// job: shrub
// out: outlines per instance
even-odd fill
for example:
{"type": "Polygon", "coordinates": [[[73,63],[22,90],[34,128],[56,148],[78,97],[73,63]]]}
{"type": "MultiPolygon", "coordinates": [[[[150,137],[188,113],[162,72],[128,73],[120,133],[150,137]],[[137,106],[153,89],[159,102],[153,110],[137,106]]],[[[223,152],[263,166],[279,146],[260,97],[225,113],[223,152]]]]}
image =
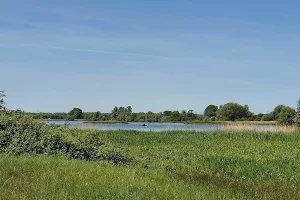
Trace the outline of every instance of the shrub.
{"type": "Polygon", "coordinates": [[[248,113],[249,111],[248,106],[242,106],[236,103],[228,103],[223,106],[221,106],[219,110],[217,112],[217,118],[222,120],[226,120],[234,121],[238,119],[240,119],[244,117],[246,118],[248,117],[248,113]]]}
{"type": "Polygon", "coordinates": [[[212,118],[210,117],[216,117],[216,112],[218,109],[218,107],[214,105],[210,105],[205,109],[204,114],[204,116],[212,118]]]}
{"type": "Polygon", "coordinates": [[[278,123],[284,125],[292,125],[294,122],[295,115],[296,113],[294,109],[289,107],[283,107],[280,112],[278,118],[278,123]]]}
{"type": "Polygon", "coordinates": [[[133,161],[133,158],[129,155],[128,150],[128,149],[121,147],[116,147],[105,145],[104,145],[98,150],[98,154],[99,159],[104,160],[106,160],[113,163],[115,165],[127,165],[133,161]]]}
{"type": "Polygon", "coordinates": [[[264,114],[261,119],[261,121],[272,121],[273,119],[273,117],[271,113],[267,113],[269,114],[264,114]]]}
{"type": "Polygon", "coordinates": [[[73,159],[92,160],[97,160],[97,152],[102,143],[96,133],[89,131],[90,132],[73,129],[59,128],[55,126],[48,125],[35,121],[29,116],[24,115],[23,113],[18,111],[0,115],[0,152],[9,153],[16,155],[27,154],[31,155],[46,154],[53,154],[66,156],[73,159]]]}
{"type": "Polygon", "coordinates": [[[297,104],[297,108],[296,115],[294,120],[296,124],[296,125],[300,131],[300,99],[299,99],[297,104]]]}

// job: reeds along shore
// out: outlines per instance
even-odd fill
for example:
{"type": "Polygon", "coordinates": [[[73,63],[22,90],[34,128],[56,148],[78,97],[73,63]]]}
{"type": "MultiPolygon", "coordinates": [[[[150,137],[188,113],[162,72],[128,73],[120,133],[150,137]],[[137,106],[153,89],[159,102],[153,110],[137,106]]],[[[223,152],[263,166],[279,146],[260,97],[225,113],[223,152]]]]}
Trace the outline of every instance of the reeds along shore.
{"type": "Polygon", "coordinates": [[[264,126],[259,124],[255,125],[252,125],[240,123],[229,123],[227,124],[222,124],[221,126],[221,130],[239,131],[241,132],[246,131],[265,132],[284,133],[292,133],[296,131],[298,131],[297,130],[296,126],[280,126],[264,125],[264,126]]]}

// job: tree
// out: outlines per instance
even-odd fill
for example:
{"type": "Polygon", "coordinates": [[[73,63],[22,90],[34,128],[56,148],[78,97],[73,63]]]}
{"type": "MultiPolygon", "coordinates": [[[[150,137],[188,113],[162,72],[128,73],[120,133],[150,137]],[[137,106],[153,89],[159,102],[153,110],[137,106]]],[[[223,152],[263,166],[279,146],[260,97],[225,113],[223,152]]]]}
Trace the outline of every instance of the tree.
{"type": "Polygon", "coordinates": [[[263,116],[265,115],[261,113],[260,113],[254,116],[254,118],[255,121],[261,121],[263,116]]]}
{"type": "Polygon", "coordinates": [[[5,110],[5,103],[4,98],[6,97],[5,92],[4,90],[0,90],[0,111],[3,110],[5,110]]]}
{"type": "Polygon", "coordinates": [[[118,116],[119,112],[119,108],[116,106],[115,106],[112,111],[112,119],[116,119],[118,116]]]}
{"type": "Polygon", "coordinates": [[[170,116],[172,112],[173,111],[164,111],[163,114],[163,116],[170,116]]]}
{"type": "Polygon", "coordinates": [[[274,120],[278,120],[279,116],[280,113],[282,109],[286,107],[287,106],[281,105],[277,105],[279,106],[275,107],[273,113],[272,111],[273,119],[274,120]]]}
{"type": "Polygon", "coordinates": [[[292,125],[294,122],[294,120],[296,112],[293,108],[286,106],[282,108],[278,116],[278,123],[284,125],[292,125]]]}
{"type": "Polygon", "coordinates": [[[216,113],[218,109],[218,107],[214,105],[210,105],[205,109],[204,114],[204,116],[207,117],[211,118],[212,117],[216,117],[216,114],[218,113],[216,113]]]}
{"type": "Polygon", "coordinates": [[[300,100],[299,98],[297,105],[296,115],[294,120],[296,124],[296,125],[300,131],[300,100]]]}
{"type": "Polygon", "coordinates": [[[264,114],[261,119],[261,121],[272,121],[273,120],[273,116],[272,113],[266,113],[268,114],[264,114]]]}
{"type": "Polygon", "coordinates": [[[83,119],[83,111],[79,108],[75,108],[71,110],[68,114],[68,119],[83,119]]]}
{"type": "Polygon", "coordinates": [[[173,111],[170,115],[170,119],[173,121],[180,121],[180,112],[178,111],[173,111]]]}
{"type": "Polygon", "coordinates": [[[248,116],[248,111],[249,113],[248,107],[239,105],[239,104],[230,102],[232,103],[228,103],[222,106],[217,112],[218,119],[225,120],[236,121],[234,120],[240,119],[244,117],[247,118],[248,116]]]}

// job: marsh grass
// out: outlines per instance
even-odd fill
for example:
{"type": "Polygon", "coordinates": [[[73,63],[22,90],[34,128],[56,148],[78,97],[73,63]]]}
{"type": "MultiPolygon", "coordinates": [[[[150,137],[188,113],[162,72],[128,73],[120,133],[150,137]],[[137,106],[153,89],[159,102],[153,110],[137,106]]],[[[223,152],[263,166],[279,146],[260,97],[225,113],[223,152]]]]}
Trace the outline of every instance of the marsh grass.
{"type": "Polygon", "coordinates": [[[238,131],[242,131],[240,132],[247,131],[265,132],[282,133],[293,133],[297,130],[296,126],[281,126],[263,125],[254,125],[239,123],[233,124],[235,123],[229,123],[227,124],[222,124],[221,126],[221,130],[238,131]]]}
{"type": "Polygon", "coordinates": [[[254,125],[275,125],[279,124],[275,121],[186,121],[188,122],[184,122],[184,124],[214,124],[231,125],[241,124],[254,125]]]}
{"type": "MultiPolygon", "coordinates": [[[[284,130],[260,132],[253,130],[243,129],[228,129],[220,131],[174,131],[152,132],[126,131],[99,131],[91,130],[100,138],[104,145],[100,146],[98,152],[103,152],[103,160],[93,161],[74,160],[63,157],[41,155],[32,157],[26,156],[0,155],[0,199],[300,199],[300,138],[300,134],[292,131],[288,134],[284,130]],[[115,165],[120,160],[128,163],[125,165],[115,165]],[[108,158],[113,155],[113,159],[108,158]]],[[[91,134],[90,130],[80,130],[81,134],[91,134]]],[[[70,131],[65,134],[74,132],[70,131]]]]}

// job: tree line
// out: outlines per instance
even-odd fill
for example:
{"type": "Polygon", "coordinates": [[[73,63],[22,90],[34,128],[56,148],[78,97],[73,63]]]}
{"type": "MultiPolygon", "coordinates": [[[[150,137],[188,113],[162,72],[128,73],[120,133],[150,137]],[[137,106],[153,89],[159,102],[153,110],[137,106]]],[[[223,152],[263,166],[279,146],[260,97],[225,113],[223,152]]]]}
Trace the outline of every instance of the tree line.
{"type": "MultiPolygon", "coordinates": [[[[132,106],[122,107],[114,107],[110,113],[101,113],[100,111],[94,112],[83,112],[83,110],[79,108],[75,108],[67,113],[26,113],[36,119],[56,119],[72,121],[73,120],[78,119],[90,121],[115,121],[138,122],[178,122],[195,121],[197,120],[206,122],[213,121],[276,121],[280,124],[289,125],[295,124],[300,127],[300,98],[298,101],[297,110],[285,105],[277,105],[272,112],[255,114],[249,110],[249,106],[231,102],[220,106],[212,105],[207,106],[203,114],[195,114],[193,110],[184,111],[171,111],[167,110],[163,112],[155,113],[150,111],[148,112],[133,112],[132,106]]],[[[4,98],[6,97],[4,90],[0,90],[0,112],[6,111],[4,98]]]]}
{"type": "Polygon", "coordinates": [[[276,121],[280,124],[287,125],[291,125],[296,122],[295,118],[297,113],[296,110],[288,106],[280,105],[276,106],[272,112],[263,114],[264,113],[255,114],[249,110],[249,106],[245,105],[243,106],[237,103],[230,102],[224,105],[219,106],[213,105],[209,105],[204,111],[203,115],[195,114],[192,110],[186,111],[184,110],[180,112],[178,111],[167,111],[156,113],[150,111],[145,113],[145,112],[134,113],[131,106],[123,107],[114,107],[111,113],[107,113],[103,114],[100,112],[84,112],[79,108],[75,108],[71,110],[68,114],[66,118],[68,120],[81,119],[91,121],[115,121],[138,122],[180,122],[193,121],[197,120],[206,122],[213,121],[276,121]]]}

